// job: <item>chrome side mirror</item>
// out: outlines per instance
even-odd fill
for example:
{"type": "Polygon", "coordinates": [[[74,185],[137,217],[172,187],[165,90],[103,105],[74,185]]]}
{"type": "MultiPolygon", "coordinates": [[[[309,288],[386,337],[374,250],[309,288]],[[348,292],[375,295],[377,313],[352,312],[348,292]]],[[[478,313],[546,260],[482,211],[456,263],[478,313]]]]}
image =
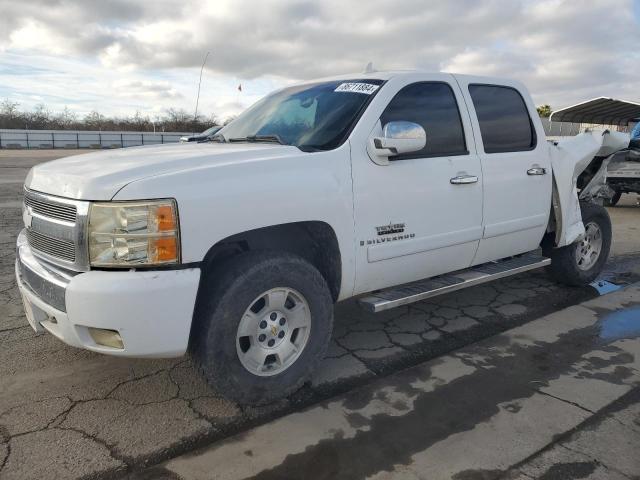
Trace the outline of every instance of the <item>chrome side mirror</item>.
{"type": "Polygon", "coordinates": [[[379,156],[386,157],[408,153],[419,151],[425,147],[426,143],[426,133],[422,126],[413,122],[403,121],[393,121],[386,124],[383,128],[383,133],[382,137],[375,137],[373,140],[373,145],[375,149],[375,153],[379,156]]]}

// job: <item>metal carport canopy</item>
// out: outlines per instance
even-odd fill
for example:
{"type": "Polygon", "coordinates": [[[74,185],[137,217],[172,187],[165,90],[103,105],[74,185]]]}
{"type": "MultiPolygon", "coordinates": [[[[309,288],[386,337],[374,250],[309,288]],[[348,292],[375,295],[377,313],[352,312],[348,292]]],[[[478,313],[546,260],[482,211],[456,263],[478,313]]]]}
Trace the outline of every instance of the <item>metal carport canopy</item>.
{"type": "Polygon", "coordinates": [[[609,125],[626,125],[631,121],[640,118],[640,104],[633,102],[604,97],[599,97],[574,105],[553,112],[550,117],[550,121],[557,122],[587,123],[609,125]]]}

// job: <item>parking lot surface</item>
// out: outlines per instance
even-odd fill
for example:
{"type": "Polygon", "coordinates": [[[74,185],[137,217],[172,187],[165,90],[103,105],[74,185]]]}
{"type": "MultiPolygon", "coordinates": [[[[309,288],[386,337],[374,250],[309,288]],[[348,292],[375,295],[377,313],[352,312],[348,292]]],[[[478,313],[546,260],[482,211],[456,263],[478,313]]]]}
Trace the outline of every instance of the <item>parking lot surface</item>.
{"type": "MultiPolygon", "coordinates": [[[[26,322],[13,276],[15,239],[22,226],[20,212],[22,183],[31,165],[77,151],[42,151],[30,152],[0,151],[0,344],[0,478],[74,478],[122,475],[225,437],[410,366],[433,359],[558,310],[598,296],[598,288],[570,288],[556,285],[541,271],[458,292],[380,314],[367,314],[350,301],[336,306],[335,333],[328,353],[312,382],[291,398],[261,408],[241,408],[213,393],[191,367],[188,358],[169,360],[135,360],[107,357],[68,347],[50,335],[35,335],[26,322]]],[[[640,210],[631,196],[624,197],[619,208],[610,209],[614,226],[614,255],[602,278],[616,285],[628,285],[640,279],[640,238],[636,230],[640,225],[640,210]]],[[[612,285],[605,282],[599,288],[605,290],[612,285]]]]}
{"type": "Polygon", "coordinates": [[[185,480],[258,478],[262,480],[290,478],[321,479],[389,478],[437,480],[542,479],[614,479],[637,478],[640,471],[640,322],[631,319],[640,312],[640,284],[549,315],[425,363],[375,381],[366,386],[233,437],[205,449],[174,459],[151,471],[158,478],[180,478],[185,480]]]}

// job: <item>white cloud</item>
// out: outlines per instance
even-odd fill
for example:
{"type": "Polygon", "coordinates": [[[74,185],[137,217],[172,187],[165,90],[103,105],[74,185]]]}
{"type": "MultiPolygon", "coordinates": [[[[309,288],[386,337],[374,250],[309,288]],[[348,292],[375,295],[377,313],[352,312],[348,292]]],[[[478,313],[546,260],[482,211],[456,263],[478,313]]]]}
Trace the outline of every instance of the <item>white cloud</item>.
{"type": "Polygon", "coordinates": [[[418,68],[515,77],[527,83],[537,102],[560,106],[602,95],[639,100],[637,90],[640,35],[638,12],[632,1],[516,0],[405,1],[285,0],[146,1],[58,0],[53,4],[40,0],[22,1],[0,0],[0,47],[23,67],[40,67],[43,60],[52,70],[63,70],[58,76],[36,76],[27,84],[17,81],[0,58],[0,96],[34,93],[71,102],[79,101],[86,106],[99,100],[92,108],[114,111],[156,110],[173,106],[192,107],[200,64],[205,51],[211,51],[203,84],[202,106],[224,116],[258,98],[272,88],[296,80],[361,70],[371,60],[377,68],[418,68]],[[241,81],[245,87],[242,96],[234,90],[241,81]],[[65,88],[70,82],[78,88],[65,88]]]}

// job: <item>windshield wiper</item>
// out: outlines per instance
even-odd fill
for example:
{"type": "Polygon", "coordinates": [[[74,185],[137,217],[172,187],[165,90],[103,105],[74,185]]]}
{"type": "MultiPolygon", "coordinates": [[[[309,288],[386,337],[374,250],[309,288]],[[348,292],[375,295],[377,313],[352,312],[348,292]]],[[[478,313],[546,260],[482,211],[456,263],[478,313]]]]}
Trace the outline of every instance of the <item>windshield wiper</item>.
{"type": "Polygon", "coordinates": [[[227,141],[232,142],[249,142],[256,143],[260,142],[273,143],[277,143],[283,145],[287,145],[279,136],[275,134],[269,135],[252,135],[245,137],[231,138],[227,141]]]}

